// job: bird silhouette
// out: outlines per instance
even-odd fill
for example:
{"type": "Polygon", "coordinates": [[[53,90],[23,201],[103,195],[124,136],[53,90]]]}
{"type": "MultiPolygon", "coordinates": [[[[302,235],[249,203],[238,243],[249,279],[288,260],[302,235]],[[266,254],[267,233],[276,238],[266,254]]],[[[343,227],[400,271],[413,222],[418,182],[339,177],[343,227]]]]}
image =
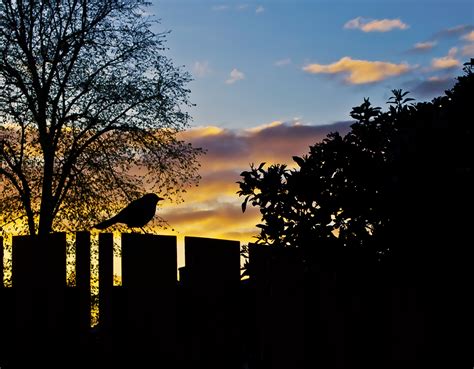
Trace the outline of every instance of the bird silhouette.
{"type": "Polygon", "coordinates": [[[157,203],[164,199],[151,192],[150,194],[146,194],[142,197],[133,201],[123,209],[116,215],[111,218],[100,223],[94,226],[94,228],[101,229],[105,229],[117,223],[122,223],[131,228],[144,226],[154,217],[157,203]]]}

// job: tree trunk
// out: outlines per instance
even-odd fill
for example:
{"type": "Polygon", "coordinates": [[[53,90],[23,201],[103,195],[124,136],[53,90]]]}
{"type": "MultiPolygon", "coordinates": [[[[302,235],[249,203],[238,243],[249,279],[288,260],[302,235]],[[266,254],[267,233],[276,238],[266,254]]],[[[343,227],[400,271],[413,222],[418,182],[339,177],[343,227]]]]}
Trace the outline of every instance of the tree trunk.
{"type": "Polygon", "coordinates": [[[42,187],[41,202],[40,210],[38,231],[38,235],[46,235],[52,232],[53,214],[54,205],[53,202],[52,188],[54,165],[54,156],[45,151],[44,156],[44,167],[42,187]]]}
{"type": "Polygon", "coordinates": [[[51,208],[48,204],[44,206],[43,207],[44,198],[43,196],[42,203],[42,204],[40,212],[40,218],[38,230],[38,235],[46,235],[52,232],[52,223],[53,219],[50,213],[51,213],[49,209],[51,208]]]}
{"type": "Polygon", "coordinates": [[[36,233],[36,229],[34,219],[34,215],[30,207],[27,211],[27,219],[29,234],[31,235],[35,235],[36,233]]]}

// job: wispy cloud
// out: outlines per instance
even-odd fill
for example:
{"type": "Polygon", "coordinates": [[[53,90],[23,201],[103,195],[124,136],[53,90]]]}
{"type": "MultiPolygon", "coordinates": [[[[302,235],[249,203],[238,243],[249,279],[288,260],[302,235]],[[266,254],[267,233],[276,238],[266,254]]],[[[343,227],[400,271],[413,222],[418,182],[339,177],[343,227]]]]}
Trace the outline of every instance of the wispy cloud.
{"type": "Polygon", "coordinates": [[[266,11],[264,7],[260,5],[255,7],[250,7],[250,5],[245,3],[242,4],[232,5],[233,6],[223,4],[219,5],[211,6],[211,10],[218,12],[229,11],[233,12],[237,11],[241,12],[246,11],[253,11],[254,8],[256,14],[260,14],[266,11]]]}
{"type": "Polygon", "coordinates": [[[227,84],[233,84],[238,81],[245,79],[245,74],[237,69],[235,68],[230,72],[229,77],[225,82],[227,84]]]}
{"type": "Polygon", "coordinates": [[[454,77],[450,76],[432,76],[425,80],[419,80],[410,82],[408,87],[411,91],[416,97],[424,97],[422,98],[438,96],[444,93],[444,91],[452,87],[455,81],[454,77]]]}
{"type": "Polygon", "coordinates": [[[473,30],[468,33],[463,35],[461,38],[466,41],[470,42],[470,43],[462,47],[461,54],[463,56],[465,56],[474,57],[474,30],[473,30]]]}
{"type": "Polygon", "coordinates": [[[470,33],[464,35],[463,37],[462,35],[462,39],[469,41],[474,42],[474,31],[473,31],[469,32],[470,33]]]}
{"type": "Polygon", "coordinates": [[[386,32],[394,30],[394,29],[405,30],[409,28],[409,25],[403,22],[399,19],[373,19],[361,17],[357,17],[345,23],[344,28],[347,29],[358,29],[364,32],[386,32]]]}
{"type": "Polygon", "coordinates": [[[397,64],[388,62],[379,61],[355,60],[350,57],[343,57],[338,61],[331,64],[324,65],[322,64],[310,64],[302,68],[306,72],[314,74],[341,74],[346,75],[345,80],[347,83],[354,84],[363,84],[372,83],[384,80],[388,78],[401,75],[409,72],[413,68],[406,63],[397,64]]]}
{"type": "Polygon", "coordinates": [[[426,52],[431,50],[437,45],[437,41],[429,41],[425,42],[421,42],[414,44],[414,46],[409,50],[412,52],[426,52]]]}
{"type": "Polygon", "coordinates": [[[474,42],[473,44],[465,45],[462,49],[462,55],[465,56],[474,57],[474,42]]]}
{"type": "Polygon", "coordinates": [[[457,37],[474,30],[474,26],[472,25],[458,25],[453,27],[444,29],[436,33],[433,37],[433,39],[436,39],[450,37],[457,37]]]}
{"type": "Polygon", "coordinates": [[[230,9],[231,8],[227,5],[216,5],[211,7],[211,10],[216,11],[225,11],[230,9]]]}
{"type": "Polygon", "coordinates": [[[444,69],[449,69],[459,67],[461,64],[459,60],[456,57],[458,50],[455,46],[449,50],[448,55],[442,57],[434,58],[433,57],[431,65],[433,69],[437,70],[444,69]]]}
{"type": "Polygon", "coordinates": [[[211,70],[209,66],[209,62],[207,61],[196,61],[193,65],[193,73],[196,77],[201,78],[205,77],[211,73],[211,70]]]}
{"type": "Polygon", "coordinates": [[[286,59],[281,59],[276,61],[274,64],[276,66],[280,67],[285,66],[291,64],[291,59],[289,58],[284,58],[286,59]]]}

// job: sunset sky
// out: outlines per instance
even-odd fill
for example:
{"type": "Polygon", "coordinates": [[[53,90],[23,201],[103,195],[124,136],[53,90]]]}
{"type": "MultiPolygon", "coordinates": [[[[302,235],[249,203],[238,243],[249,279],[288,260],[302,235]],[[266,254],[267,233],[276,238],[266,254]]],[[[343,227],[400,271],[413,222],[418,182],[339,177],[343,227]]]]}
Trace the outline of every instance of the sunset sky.
{"type": "Polygon", "coordinates": [[[193,118],[192,129],[182,134],[183,138],[208,151],[202,159],[202,180],[199,187],[190,190],[183,204],[163,204],[159,212],[181,236],[188,235],[237,239],[247,243],[257,233],[258,211],[252,208],[242,215],[239,199],[236,194],[240,172],[249,168],[250,163],[291,162],[291,156],[305,154],[310,146],[335,129],[345,133],[350,123],[349,111],[368,96],[375,105],[384,106],[393,88],[409,90],[418,101],[430,99],[452,86],[455,77],[461,73],[462,63],[474,56],[474,2],[451,0],[297,1],[284,0],[263,2],[163,0],[154,2],[148,11],[161,19],[161,25],[154,27],[157,32],[169,30],[166,54],[192,74],[194,79],[190,85],[192,102],[197,105],[189,110],[193,118]]]}
{"type": "Polygon", "coordinates": [[[293,166],[291,156],[307,154],[309,146],[321,140],[331,131],[347,132],[351,123],[349,112],[368,96],[375,105],[384,106],[394,88],[408,90],[417,101],[431,99],[453,85],[455,77],[462,73],[462,64],[474,55],[474,4],[472,0],[300,0],[244,1],[169,0],[154,0],[145,12],[161,21],[152,28],[157,33],[168,32],[165,53],[178,66],[191,73],[193,80],[189,85],[191,101],[196,105],[187,109],[193,119],[189,129],[180,134],[180,138],[206,150],[207,154],[201,157],[200,185],[189,190],[182,203],[163,202],[158,209],[159,215],[169,223],[170,230],[156,229],[156,233],[178,235],[178,264],[183,265],[183,236],[196,236],[232,239],[248,244],[258,234],[259,210],[251,207],[243,214],[241,210],[242,199],[237,196],[239,174],[253,163],[285,163],[293,166]]]}

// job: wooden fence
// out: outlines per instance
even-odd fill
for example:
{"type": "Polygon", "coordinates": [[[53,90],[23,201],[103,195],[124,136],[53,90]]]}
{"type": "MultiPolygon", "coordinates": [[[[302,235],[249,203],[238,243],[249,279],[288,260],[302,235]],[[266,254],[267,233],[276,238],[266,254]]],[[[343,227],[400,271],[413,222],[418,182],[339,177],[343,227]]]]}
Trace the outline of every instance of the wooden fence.
{"type": "Polygon", "coordinates": [[[378,368],[410,368],[434,362],[427,320],[430,316],[412,272],[387,264],[373,263],[359,253],[324,250],[320,247],[305,253],[298,249],[280,249],[250,245],[250,279],[240,281],[239,242],[233,241],[185,237],[185,267],[180,269],[180,282],[176,278],[176,237],[135,234],[122,234],[122,286],[113,286],[113,236],[107,233],[99,235],[99,294],[100,324],[90,329],[90,273],[91,239],[88,232],[76,234],[76,287],[66,287],[66,236],[62,232],[45,237],[13,237],[13,288],[0,288],[0,368],[42,367],[83,368],[217,368],[221,369],[378,368]]]}
{"type": "Polygon", "coordinates": [[[131,359],[135,367],[150,367],[183,368],[205,363],[207,367],[241,367],[239,310],[240,306],[240,242],[189,237],[185,238],[186,266],[180,270],[182,282],[178,283],[176,278],[177,264],[176,237],[144,234],[122,234],[122,286],[113,286],[113,235],[108,233],[99,234],[99,302],[100,318],[98,326],[90,329],[91,285],[91,238],[89,233],[84,232],[76,234],[76,287],[66,287],[66,234],[56,233],[45,238],[20,236],[12,239],[12,288],[1,288],[0,293],[0,320],[1,324],[0,363],[2,369],[10,367],[52,367],[56,366],[89,368],[128,367],[131,359]]]}

